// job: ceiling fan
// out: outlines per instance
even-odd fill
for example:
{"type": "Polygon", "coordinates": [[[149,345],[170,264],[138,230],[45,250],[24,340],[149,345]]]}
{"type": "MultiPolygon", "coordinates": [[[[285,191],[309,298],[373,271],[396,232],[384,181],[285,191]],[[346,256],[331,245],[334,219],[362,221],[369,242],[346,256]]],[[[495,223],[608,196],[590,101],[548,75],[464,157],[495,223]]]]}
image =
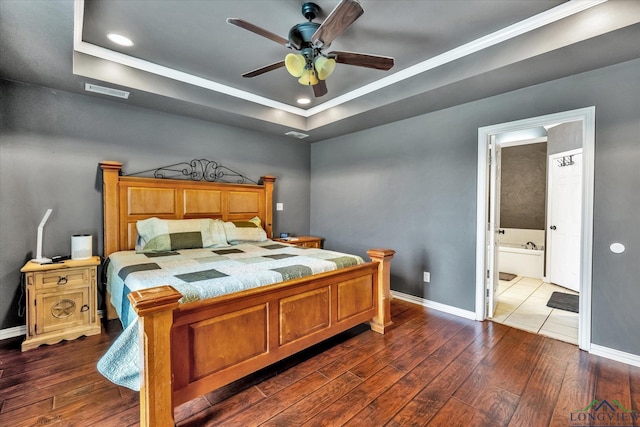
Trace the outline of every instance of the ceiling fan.
{"type": "Polygon", "coordinates": [[[358,0],[342,0],[321,24],[312,22],[320,11],[320,7],[316,3],[306,2],[302,5],[302,14],[308,21],[293,26],[290,30],[287,39],[241,19],[233,18],[228,18],[227,22],[271,40],[288,48],[300,52],[287,54],[285,59],[243,74],[244,78],[252,78],[270,71],[285,67],[292,76],[297,77],[300,84],[312,86],[315,97],[321,97],[327,93],[326,79],[333,71],[337,63],[383,70],[388,70],[394,66],[394,58],[385,56],[343,51],[332,51],[325,53],[323,49],[328,48],[334,39],[341,34],[365,12],[358,0]]]}

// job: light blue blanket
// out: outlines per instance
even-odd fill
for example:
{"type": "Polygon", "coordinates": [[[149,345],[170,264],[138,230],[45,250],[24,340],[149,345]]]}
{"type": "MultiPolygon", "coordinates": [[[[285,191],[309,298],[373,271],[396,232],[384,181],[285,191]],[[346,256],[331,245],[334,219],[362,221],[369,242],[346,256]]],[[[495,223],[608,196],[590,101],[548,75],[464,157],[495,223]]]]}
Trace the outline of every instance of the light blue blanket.
{"type": "Polygon", "coordinates": [[[135,290],[164,285],[171,285],[183,295],[180,303],[190,302],[333,270],[364,263],[361,257],[321,249],[305,248],[267,241],[258,243],[246,243],[218,249],[191,249],[168,252],[138,253],[134,251],[118,252],[110,256],[107,271],[107,289],[111,296],[111,302],[120,317],[124,330],[99,361],[97,366],[100,373],[116,384],[135,390],[140,389],[139,370],[140,354],[138,336],[137,317],[126,295],[135,290]]]}

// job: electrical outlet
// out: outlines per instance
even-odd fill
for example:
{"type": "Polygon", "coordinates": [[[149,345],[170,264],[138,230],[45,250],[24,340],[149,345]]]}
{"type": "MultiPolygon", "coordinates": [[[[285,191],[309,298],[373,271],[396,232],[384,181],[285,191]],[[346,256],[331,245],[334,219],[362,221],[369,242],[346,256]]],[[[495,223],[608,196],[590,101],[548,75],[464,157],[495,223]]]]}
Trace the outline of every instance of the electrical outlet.
{"type": "Polygon", "coordinates": [[[431,282],[430,281],[430,272],[424,272],[423,275],[423,281],[427,283],[431,282]]]}
{"type": "Polygon", "coordinates": [[[283,203],[276,203],[276,210],[279,211],[283,211],[284,207],[283,208],[283,203]]]}

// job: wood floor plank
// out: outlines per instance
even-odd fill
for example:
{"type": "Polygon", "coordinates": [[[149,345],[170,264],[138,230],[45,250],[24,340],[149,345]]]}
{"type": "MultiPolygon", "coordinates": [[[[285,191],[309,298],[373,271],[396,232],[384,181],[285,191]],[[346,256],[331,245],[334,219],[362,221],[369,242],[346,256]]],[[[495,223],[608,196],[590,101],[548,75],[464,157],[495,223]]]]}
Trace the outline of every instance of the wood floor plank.
{"type": "Polygon", "coordinates": [[[491,416],[478,411],[474,408],[454,398],[450,398],[443,407],[429,423],[429,426],[436,427],[488,427],[501,426],[491,416]]]}
{"type": "MultiPolygon", "coordinates": [[[[43,413],[31,413],[29,417],[19,423],[19,426],[45,425],[55,420],[58,424],[67,426],[86,424],[85,409],[89,410],[95,401],[101,401],[105,402],[119,400],[119,394],[115,386],[106,384],[102,387],[97,387],[92,390],[87,390],[82,399],[70,396],[60,396],[61,401],[57,406],[54,401],[53,408],[43,413]]],[[[114,410],[118,411],[123,409],[119,404],[114,410]]],[[[107,408],[102,407],[103,411],[107,408]]]]}
{"type": "Polygon", "coordinates": [[[319,369],[319,372],[331,379],[335,378],[347,371],[354,366],[369,358],[373,354],[375,354],[386,348],[386,343],[383,337],[378,336],[366,344],[355,349],[346,357],[338,358],[333,362],[319,369]]]}
{"type": "Polygon", "coordinates": [[[620,362],[604,359],[598,359],[598,372],[595,397],[600,402],[606,400],[610,403],[615,399],[627,406],[631,402],[631,386],[629,378],[629,366],[620,362]]]}
{"type": "Polygon", "coordinates": [[[510,420],[518,405],[520,396],[509,391],[504,388],[492,378],[492,371],[484,369],[477,369],[472,373],[453,396],[455,398],[474,408],[480,413],[492,418],[499,425],[506,425],[510,420]]]}
{"type": "Polygon", "coordinates": [[[346,424],[355,426],[362,425],[368,420],[374,419],[378,422],[385,423],[391,419],[427,385],[443,371],[451,361],[455,358],[476,339],[477,335],[482,331],[484,325],[473,322],[461,329],[447,340],[443,342],[441,346],[408,373],[388,390],[377,398],[346,424]]]}
{"type": "Polygon", "coordinates": [[[458,331],[465,327],[469,322],[464,319],[446,322],[440,326],[431,334],[417,344],[411,352],[407,352],[392,361],[391,365],[404,372],[408,372],[416,366],[437,349],[451,336],[455,335],[458,331]]]}
{"type": "Polygon", "coordinates": [[[363,379],[366,379],[399,357],[408,352],[416,352],[415,347],[446,324],[446,320],[434,317],[428,320],[418,319],[407,322],[399,327],[392,330],[389,334],[384,334],[385,345],[382,350],[373,354],[369,357],[356,365],[351,367],[349,371],[363,379]]]}
{"type": "Polygon", "coordinates": [[[506,335],[504,339],[500,341],[481,363],[479,369],[481,374],[491,378],[491,382],[511,393],[517,395],[521,394],[532,373],[543,346],[545,338],[528,332],[512,329],[506,335]]]}
{"type": "Polygon", "coordinates": [[[395,383],[398,380],[403,376],[402,372],[391,366],[387,366],[346,394],[302,425],[307,427],[328,426],[338,426],[342,425],[350,419],[358,412],[395,383]]]}
{"type": "Polygon", "coordinates": [[[392,427],[405,426],[418,426],[427,425],[439,410],[443,407],[453,394],[475,369],[480,362],[509,329],[499,324],[490,322],[483,322],[482,333],[470,344],[440,373],[407,404],[401,409],[387,425],[392,427]]]}
{"type": "Polygon", "coordinates": [[[246,411],[240,412],[224,421],[232,425],[245,426],[254,426],[266,421],[278,414],[329,382],[329,380],[318,372],[315,372],[291,386],[284,389],[279,392],[264,399],[255,404],[250,411],[246,411]]]}
{"type": "Polygon", "coordinates": [[[359,426],[366,425],[369,420],[375,420],[382,425],[388,421],[422,389],[424,384],[429,382],[442,371],[445,367],[444,363],[434,358],[427,358],[410,372],[405,375],[377,397],[343,425],[348,426],[359,426]]]}
{"type": "Polygon", "coordinates": [[[361,379],[349,372],[347,372],[325,385],[291,406],[281,413],[261,425],[266,426],[290,426],[299,425],[307,421],[357,386],[363,383],[361,379]]]}
{"type": "Polygon", "coordinates": [[[5,426],[13,426],[26,419],[27,419],[35,414],[44,414],[50,411],[53,407],[53,396],[43,398],[41,401],[30,404],[32,405],[23,406],[12,411],[7,411],[0,414],[0,425],[5,426]]]}
{"type": "Polygon", "coordinates": [[[226,420],[241,412],[250,411],[260,402],[267,397],[256,388],[258,387],[252,386],[214,404],[204,407],[201,411],[187,414],[178,410],[175,415],[176,425],[180,427],[198,427],[206,425],[211,422],[214,425],[224,425],[226,420]]]}
{"type": "Polygon", "coordinates": [[[572,417],[571,414],[586,407],[595,397],[595,392],[597,373],[597,357],[581,351],[572,349],[566,349],[573,353],[577,351],[577,360],[572,360],[568,362],[563,379],[562,384],[549,425],[552,427],[563,427],[569,425],[572,417]]]}
{"type": "Polygon", "coordinates": [[[3,404],[2,411],[5,412],[40,401],[43,397],[52,396],[77,389],[81,385],[87,384],[87,382],[94,382],[104,380],[104,378],[96,371],[95,366],[87,365],[79,367],[67,376],[63,375],[55,374],[35,382],[25,383],[19,393],[5,399],[3,404]]]}
{"type": "Polygon", "coordinates": [[[454,394],[454,397],[488,416],[492,416],[495,422],[500,425],[506,425],[510,420],[516,409],[523,391],[533,372],[542,348],[545,338],[522,331],[511,329],[485,357],[474,371],[454,394]]]}
{"type": "MultiPolygon", "coordinates": [[[[342,359],[349,359],[353,351],[357,351],[364,346],[372,346],[372,341],[381,339],[378,334],[374,333],[367,327],[358,327],[355,335],[348,334],[349,338],[344,341],[338,340],[329,340],[330,346],[315,346],[311,349],[294,356],[291,363],[287,364],[287,368],[279,368],[280,364],[276,365],[277,375],[271,377],[260,383],[259,388],[265,395],[269,396],[298,381],[313,372],[324,368],[329,365],[333,364],[342,359]]],[[[273,371],[269,367],[266,371],[273,371]]]]}
{"type": "Polygon", "coordinates": [[[509,422],[509,426],[517,427],[524,425],[548,425],[553,413],[559,395],[563,380],[567,367],[567,363],[560,362],[556,359],[552,357],[541,357],[536,366],[534,372],[526,386],[515,412],[509,422]]]}
{"type": "MultiPolygon", "coordinates": [[[[31,392],[35,389],[42,389],[68,380],[85,374],[83,369],[94,366],[98,357],[108,348],[108,343],[104,343],[104,347],[98,344],[96,352],[92,351],[87,355],[80,353],[72,359],[74,363],[69,363],[69,359],[57,357],[51,357],[50,362],[51,367],[44,368],[40,367],[33,368],[28,362],[25,362],[29,368],[25,369],[23,373],[17,372],[0,380],[0,400],[7,398],[7,396],[16,396],[23,393],[27,393],[31,392]]],[[[19,363],[15,362],[11,365],[18,365],[15,369],[19,369],[19,363]]]]}

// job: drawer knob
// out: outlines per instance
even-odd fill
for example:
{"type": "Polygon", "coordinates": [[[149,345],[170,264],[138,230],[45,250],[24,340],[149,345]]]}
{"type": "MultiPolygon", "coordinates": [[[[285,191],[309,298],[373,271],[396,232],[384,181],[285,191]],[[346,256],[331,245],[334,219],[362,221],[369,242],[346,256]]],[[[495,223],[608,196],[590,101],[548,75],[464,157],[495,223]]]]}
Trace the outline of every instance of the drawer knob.
{"type": "Polygon", "coordinates": [[[63,285],[67,284],[68,280],[66,276],[60,276],[57,282],[57,285],[63,285]]]}
{"type": "Polygon", "coordinates": [[[81,310],[81,312],[85,312],[89,310],[89,306],[86,304],[84,304],[81,308],[80,312],[81,310]]]}

